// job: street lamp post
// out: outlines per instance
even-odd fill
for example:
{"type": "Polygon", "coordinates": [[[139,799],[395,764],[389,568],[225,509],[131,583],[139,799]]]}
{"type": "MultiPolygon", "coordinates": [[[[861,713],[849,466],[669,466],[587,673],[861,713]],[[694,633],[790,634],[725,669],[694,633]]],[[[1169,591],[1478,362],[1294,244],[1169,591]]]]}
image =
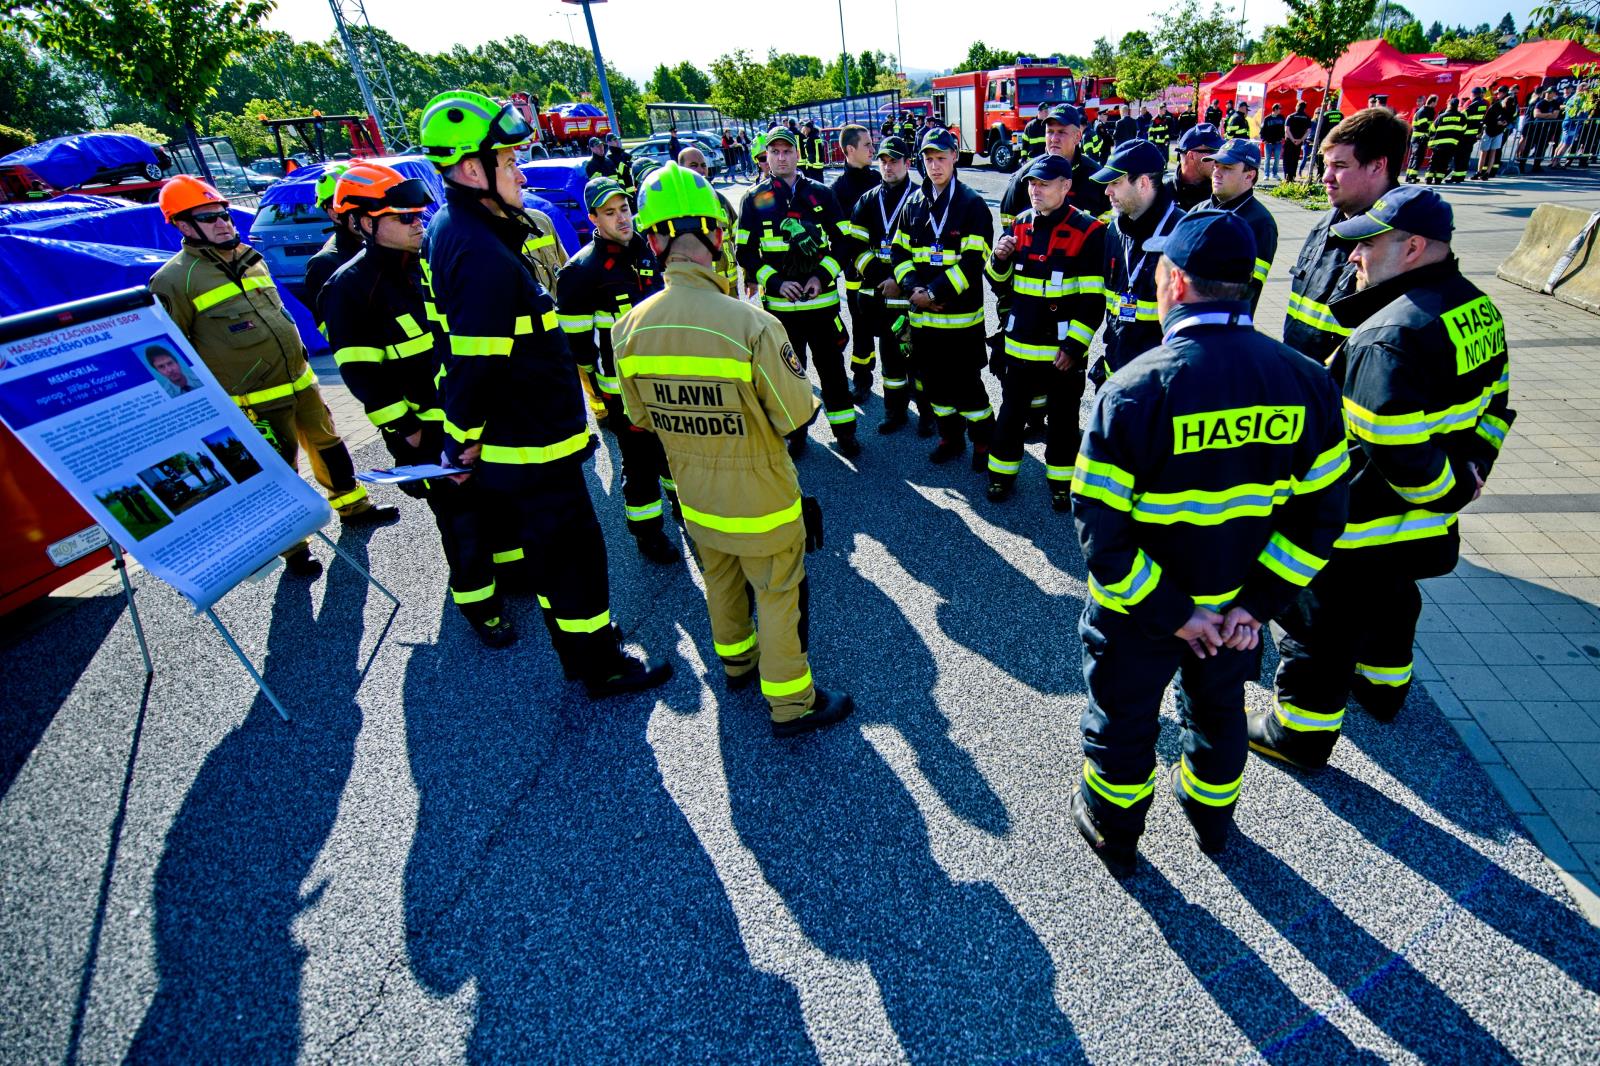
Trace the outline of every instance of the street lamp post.
{"type": "Polygon", "coordinates": [[[621,130],[615,109],[591,11],[591,4],[607,2],[604,0],[562,0],[563,3],[580,5],[583,11],[590,39],[604,104],[613,132],[620,136],[621,130]]]}
{"type": "Polygon", "coordinates": [[[842,0],[839,0],[839,17],[841,36],[841,59],[846,99],[852,95],[851,90],[849,71],[850,58],[845,40],[844,19],[842,4],[842,0]]]}

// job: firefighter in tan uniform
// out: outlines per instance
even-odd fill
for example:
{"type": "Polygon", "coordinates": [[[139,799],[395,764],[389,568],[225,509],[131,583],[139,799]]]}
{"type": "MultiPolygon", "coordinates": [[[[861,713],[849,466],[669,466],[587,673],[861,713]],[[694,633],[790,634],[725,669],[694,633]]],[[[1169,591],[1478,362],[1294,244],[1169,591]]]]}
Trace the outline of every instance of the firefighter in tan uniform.
{"type": "Polygon", "coordinates": [[[729,282],[713,268],[725,238],[726,215],[708,181],[688,169],[669,163],[641,184],[637,225],[666,267],[666,290],[646,299],[617,321],[611,335],[628,419],[659,436],[677,485],[684,519],[702,560],[714,645],[732,688],[743,688],[759,675],[762,692],[770,704],[774,736],[792,736],[840,721],[854,709],[851,697],[815,686],[807,658],[807,591],[803,555],[809,543],[820,543],[820,514],[802,496],[785,438],[813,421],[819,409],[804,371],[775,316],[729,296],[729,282]],[[746,586],[754,590],[760,632],[753,626],[746,586]]]}
{"type": "MultiPolygon", "coordinates": [[[[164,184],[158,200],[164,216],[184,237],[184,247],[156,272],[148,284],[223,387],[293,469],[300,445],[306,448],[315,478],[346,525],[389,524],[400,517],[395,507],[375,507],[355,476],[354,465],[323,401],[297,329],[283,305],[260,253],[239,241],[226,202],[213,187],[191,176],[181,175],[164,184]]],[[[321,569],[304,542],[284,554],[292,574],[314,577],[321,569]]]]}

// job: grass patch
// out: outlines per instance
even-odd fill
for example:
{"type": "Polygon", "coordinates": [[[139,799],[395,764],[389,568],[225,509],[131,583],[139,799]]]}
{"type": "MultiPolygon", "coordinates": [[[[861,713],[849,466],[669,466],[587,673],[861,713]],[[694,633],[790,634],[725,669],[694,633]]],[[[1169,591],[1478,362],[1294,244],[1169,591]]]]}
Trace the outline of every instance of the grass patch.
{"type": "Polygon", "coordinates": [[[1326,189],[1320,182],[1281,182],[1268,190],[1269,195],[1279,198],[1290,200],[1309,210],[1319,211],[1328,210],[1329,204],[1326,189]]]}

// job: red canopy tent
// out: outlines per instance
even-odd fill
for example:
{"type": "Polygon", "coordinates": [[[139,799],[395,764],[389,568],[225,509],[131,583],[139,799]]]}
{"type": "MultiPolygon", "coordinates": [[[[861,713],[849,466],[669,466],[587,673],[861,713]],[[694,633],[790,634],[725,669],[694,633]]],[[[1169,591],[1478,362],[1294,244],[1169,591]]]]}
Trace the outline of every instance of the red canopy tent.
{"type": "MultiPolygon", "coordinates": [[[[1373,39],[1353,43],[1333,66],[1333,87],[1340,91],[1340,109],[1347,114],[1367,106],[1374,94],[1387,94],[1389,106],[1402,117],[1408,117],[1421,100],[1434,93],[1445,96],[1455,92],[1458,72],[1417,62],[1406,56],[1382,39],[1373,39]]],[[[1322,68],[1309,67],[1287,78],[1285,87],[1296,90],[1323,89],[1327,74],[1322,68]]]]}
{"type": "Polygon", "coordinates": [[[1600,55],[1577,42],[1566,40],[1545,40],[1525,43],[1510,50],[1495,60],[1477,66],[1462,80],[1461,92],[1468,95],[1475,86],[1490,89],[1503,84],[1518,86],[1518,100],[1526,101],[1530,93],[1546,80],[1570,76],[1575,65],[1600,62],[1600,55]]]}
{"type": "Polygon", "coordinates": [[[1231,107],[1237,95],[1238,84],[1251,78],[1267,70],[1277,64],[1238,64],[1216,81],[1201,86],[1201,111],[1213,104],[1225,110],[1231,107]]]}
{"type": "Polygon", "coordinates": [[[1268,109],[1274,104],[1281,104],[1284,116],[1292,113],[1296,104],[1302,100],[1307,102],[1308,110],[1316,107],[1321,101],[1327,71],[1309,59],[1292,54],[1261,73],[1246,80],[1240,94],[1253,101],[1260,101],[1263,110],[1268,109]],[[1290,84],[1294,78],[1303,73],[1315,75],[1316,87],[1300,90],[1290,84]]]}

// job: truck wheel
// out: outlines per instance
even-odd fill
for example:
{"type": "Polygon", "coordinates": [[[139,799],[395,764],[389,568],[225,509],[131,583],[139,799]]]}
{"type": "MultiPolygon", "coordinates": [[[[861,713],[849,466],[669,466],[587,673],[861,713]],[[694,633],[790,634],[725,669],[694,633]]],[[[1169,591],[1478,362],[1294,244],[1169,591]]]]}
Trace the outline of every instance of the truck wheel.
{"type": "Polygon", "coordinates": [[[1009,173],[1016,169],[1019,161],[1014,147],[1010,141],[998,141],[991,147],[990,156],[990,162],[999,171],[1009,173]]]}

